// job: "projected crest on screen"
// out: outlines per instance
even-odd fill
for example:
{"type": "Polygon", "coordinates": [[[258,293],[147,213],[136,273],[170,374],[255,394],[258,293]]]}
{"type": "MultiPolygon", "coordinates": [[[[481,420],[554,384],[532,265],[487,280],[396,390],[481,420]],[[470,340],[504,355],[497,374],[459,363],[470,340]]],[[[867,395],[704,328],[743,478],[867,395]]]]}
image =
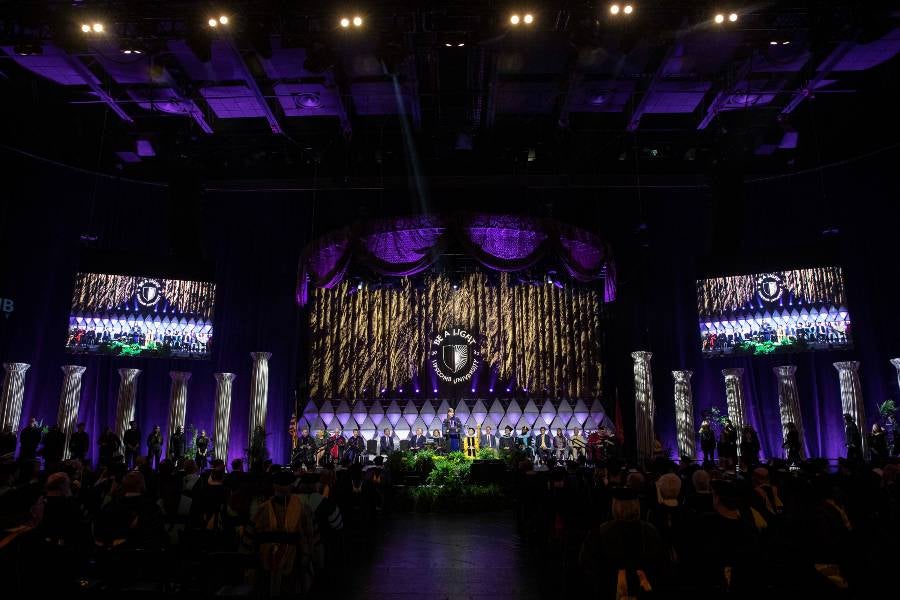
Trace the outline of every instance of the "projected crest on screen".
{"type": "Polygon", "coordinates": [[[818,267],[703,279],[697,281],[699,325],[703,354],[709,356],[735,354],[761,355],[779,352],[836,349],[850,347],[850,319],[846,304],[843,275],[841,267],[818,267]]]}
{"type": "Polygon", "coordinates": [[[105,354],[119,356],[164,356],[182,358],[208,358],[212,340],[215,284],[211,282],[99,273],[77,273],[75,282],[66,345],[68,351],[78,353],[105,354]]]}

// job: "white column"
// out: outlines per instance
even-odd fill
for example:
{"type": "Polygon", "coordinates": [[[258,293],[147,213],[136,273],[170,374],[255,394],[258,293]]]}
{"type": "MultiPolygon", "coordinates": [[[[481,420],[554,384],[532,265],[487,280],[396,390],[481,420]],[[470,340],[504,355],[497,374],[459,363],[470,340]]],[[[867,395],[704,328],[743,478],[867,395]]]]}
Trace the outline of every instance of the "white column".
{"type": "Polygon", "coordinates": [[[797,367],[792,365],[772,367],[777,378],[779,406],[783,436],[786,423],[792,422],[796,426],[801,442],[801,456],[805,456],[805,440],[800,410],[799,400],[795,375],[797,367]]]}
{"type": "Polygon", "coordinates": [[[120,376],[120,381],[118,392],[115,431],[121,442],[124,433],[128,426],[130,421],[134,420],[136,397],[136,387],[137,379],[142,370],[131,368],[119,368],[118,372],[120,376]]]}
{"type": "Polygon", "coordinates": [[[0,394],[0,430],[10,427],[14,433],[19,430],[24,393],[24,386],[25,374],[31,365],[24,363],[14,363],[2,363],[5,373],[0,394]]]}
{"type": "Polygon", "coordinates": [[[58,410],[57,425],[65,435],[65,442],[63,452],[63,458],[68,457],[68,450],[70,437],[75,427],[78,415],[82,385],[82,376],[86,369],[84,366],[72,365],[67,365],[60,367],[64,373],[64,380],[62,386],[58,410]]]}
{"type": "Polygon", "coordinates": [[[268,361],[271,356],[271,352],[253,352],[250,354],[253,361],[251,373],[249,433],[250,441],[257,427],[266,428],[266,423],[268,388],[268,361]]]}
{"type": "Polygon", "coordinates": [[[166,441],[170,440],[173,433],[179,427],[184,427],[185,423],[186,405],[188,393],[188,383],[191,377],[191,372],[171,371],[169,374],[171,379],[170,390],[170,394],[166,441]]]}
{"type": "Polygon", "coordinates": [[[894,358],[890,360],[890,362],[895,368],[897,372],[898,384],[899,387],[900,385],[900,358],[894,358]]]}
{"type": "Polygon", "coordinates": [[[651,367],[652,352],[637,351],[632,353],[634,373],[635,409],[637,453],[639,460],[648,460],[652,458],[654,445],[654,425],[655,407],[653,395],[651,367]]]}
{"type": "Polygon", "coordinates": [[[214,457],[227,462],[229,438],[230,416],[232,393],[232,383],[235,378],[235,373],[215,373],[216,385],[215,422],[213,431],[214,449],[214,457]]]}
{"type": "Polygon", "coordinates": [[[678,452],[680,457],[696,458],[692,387],[691,383],[692,371],[688,370],[676,370],[672,371],[674,381],[674,395],[678,452]]]}
{"type": "Polygon", "coordinates": [[[726,397],[726,404],[729,418],[737,431],[738,439],[738,455],[740,455],[740,439],[743,427],[746,423],[746,407],[743,389],[743,383],[742,379],[744,368],[734,368],[732,369],[723,369],[722,373],[725,379],[726,397]]]}
{"type": "Polygon", "coordinates": [[[842,408],[842,412],[851,415],[859,428],[861,435],[863,456],[867,456],[868,444],[864,405],[858,371],[860,361],[844,361],[832,363],[838,371],[842,408]]]}

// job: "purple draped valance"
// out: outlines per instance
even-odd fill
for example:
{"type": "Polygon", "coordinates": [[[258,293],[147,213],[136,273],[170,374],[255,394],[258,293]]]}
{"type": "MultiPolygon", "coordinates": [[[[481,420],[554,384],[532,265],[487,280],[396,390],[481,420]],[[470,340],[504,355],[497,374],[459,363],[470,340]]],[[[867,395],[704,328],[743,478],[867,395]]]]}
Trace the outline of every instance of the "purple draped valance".
{"type": "Polygon", "coordinates": [[[331,288],[343,281],[352,264],[359,264],[379,274],[390,276],[408,276],[420,273],[431,267],[452,240],[457,242],[482,265],[493,270],[512,272],[527,269],[549,255],[557,257],[569,276],[580,282],[604,280],[604,300],[615,300],[615,269],[608,247],[596,236],[584,230],[550,220],[507,215],[466,214],[449,216],[432,215],[378,220],[333,232],[315,241],[306,248],[300,262],[296,300],[303,306],[307,303],[309,286],[331,288]]]}

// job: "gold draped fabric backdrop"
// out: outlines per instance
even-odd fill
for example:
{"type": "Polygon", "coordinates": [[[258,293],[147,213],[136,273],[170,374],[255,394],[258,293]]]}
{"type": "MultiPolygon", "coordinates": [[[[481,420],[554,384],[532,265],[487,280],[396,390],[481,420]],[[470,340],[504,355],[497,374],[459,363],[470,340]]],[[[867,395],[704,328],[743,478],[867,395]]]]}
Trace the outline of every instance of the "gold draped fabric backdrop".
{"type": "MultiPolygon", "coordinates": [[[[100,311],[113,309],[133,297],[141,277],[93,273],[78,273],[74,284],[72,311],[100,311]]],[[[194,315],[211,320],[214,306],[215,284],[210,282],[155,278],[160,284],[164,298],[181,313],[194,315]]]]}
{"type": "Polygon", "coordinates": [[[423,287],[403,278],[397,288],[362,289],[354,293],[347,281],[331,289],[315,289],[309,315],[310,335],[309,385],[311,398],[358,398],[377,390],[400,388],[417,376],[424,387],[431,381],[426,360],[431,337],[449,327],[463,327],[478,337],[484,365],[480,374],[481,384],[494,368],[498,382],[514,380],[518,387],[569,397],[599,397],[601,389],[601,315],[603,298],[601,289],[514,284],[506,272],[491,283],[485,273],[471,273],[457,283],[457,290],[448,276],[437,274],[426,276],[423,287]]]}

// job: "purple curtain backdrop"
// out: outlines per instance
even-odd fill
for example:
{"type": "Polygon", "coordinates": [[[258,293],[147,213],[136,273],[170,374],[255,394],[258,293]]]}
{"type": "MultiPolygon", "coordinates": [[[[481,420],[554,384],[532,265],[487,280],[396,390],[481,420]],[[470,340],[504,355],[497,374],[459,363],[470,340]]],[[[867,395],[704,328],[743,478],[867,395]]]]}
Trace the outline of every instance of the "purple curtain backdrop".
{"type": "Polygon", "coordinates": [[[578,281],[589,282],[605,277],[604,297],[607,302],[615,299],[615,271],[610,250],[598,237],[586,231],[552,221],[521,216],[465,214],[442,217],[433,215],[382,220],[330,233],[312,243],[304,252],[300,262],[297,289],[297,302],[304,306],[308,300],[309,286],[330,288],[342,281],[350,265],[357,262],[380,274],[392,276],[407,276],[421,273],[433,264],[453,238],[468,252],[486,268],[501,271],[518,271],[529,268],[548,255],[556,255],[568,274],[578,281]]]}

